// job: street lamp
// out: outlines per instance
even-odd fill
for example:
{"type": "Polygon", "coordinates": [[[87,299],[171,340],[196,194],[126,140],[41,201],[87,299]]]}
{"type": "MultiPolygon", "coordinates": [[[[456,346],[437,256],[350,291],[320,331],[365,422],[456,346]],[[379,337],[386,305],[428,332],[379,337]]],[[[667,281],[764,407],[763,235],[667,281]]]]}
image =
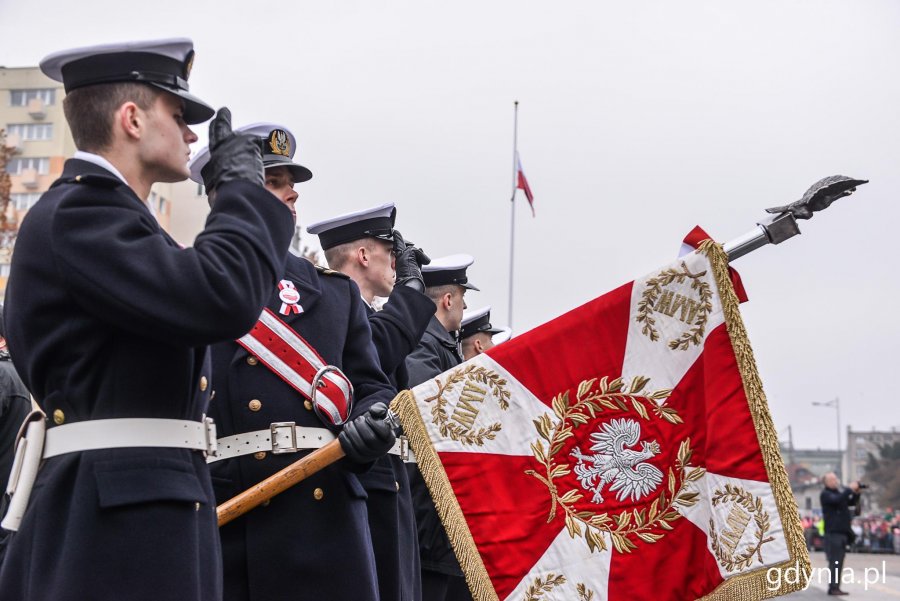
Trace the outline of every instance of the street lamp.
{"type": "Polygon", "coordinates": [[[836,412],[837,428],[837,448],[839,455],[838,472],[841,476],[842,468],[841,431],[840,420],[839,397],[836,397],[830,401],[820,402],[812,402],[812,406],[816,406],[834,408],[836,412]]]}

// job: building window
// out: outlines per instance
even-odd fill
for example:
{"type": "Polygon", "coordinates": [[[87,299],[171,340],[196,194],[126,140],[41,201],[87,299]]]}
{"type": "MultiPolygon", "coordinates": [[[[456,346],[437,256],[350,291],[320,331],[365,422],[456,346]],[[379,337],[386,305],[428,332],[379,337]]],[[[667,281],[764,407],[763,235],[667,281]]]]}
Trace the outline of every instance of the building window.
{"type": "Polygon", "coordinates": [[[10,101],[10,106],[18,106],[25,107],[33,99],[40,98],[46,106],[55,104],[55,89],[23,89],[21,90],[11,90],[10,101]]]}
{"type": "Polygon", "coordinates": [[[13,175],[20,175],[24,170],[33,169],[40,175],[45,175],[49,174],[50,164],[49,158],[23,157],[17,157],[11,159],[7,165],[7,172],[13,175]]]}
{"type": "Polygon", "coordinates": [[[17,135],[23,140],[28,141],[51,140],[53,135],[52,123],[27,123],[25,124],[9,124],[7,130],[7,134],[12,135],[17,135]]]}
{"type": "Polygon", "coordinates": [[[41,193],[18,193],[9,195],[15,209],[19,211],[26,211],[32,207],[38,200],[41,196],[41,193]]]}

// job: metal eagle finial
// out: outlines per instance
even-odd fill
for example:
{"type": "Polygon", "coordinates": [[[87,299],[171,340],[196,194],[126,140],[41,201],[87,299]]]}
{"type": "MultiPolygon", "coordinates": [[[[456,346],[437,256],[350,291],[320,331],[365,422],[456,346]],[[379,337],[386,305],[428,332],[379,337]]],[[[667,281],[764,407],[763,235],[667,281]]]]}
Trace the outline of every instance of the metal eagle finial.
{"type": "Polygon", "coordinates": [[[769,208],[765,210],[772,214],[791,213],[795,219],[810,219],[814,213],[825,209],[838,199],[852,194],[858,185],[866,184],[869,180],[860,180],[841,175],[836,175],[824,178],[813,184],[799,200],[784,206],[769,208]]]}

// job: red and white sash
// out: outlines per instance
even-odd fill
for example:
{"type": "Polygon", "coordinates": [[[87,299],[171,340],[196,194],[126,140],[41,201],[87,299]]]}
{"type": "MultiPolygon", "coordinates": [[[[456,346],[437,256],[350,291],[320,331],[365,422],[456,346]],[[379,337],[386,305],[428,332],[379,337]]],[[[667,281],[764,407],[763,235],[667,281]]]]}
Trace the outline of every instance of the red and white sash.
{"type": "Polygon", "coordinates": [[[353,390],[351,382],[337,367],[328,365],[311,345],[269,309],[265,308],[251,331],[236,341],[292,387],[313,403],[318,415],[333,425],[340,425],[348,419],[352,404],[353,390]]]}

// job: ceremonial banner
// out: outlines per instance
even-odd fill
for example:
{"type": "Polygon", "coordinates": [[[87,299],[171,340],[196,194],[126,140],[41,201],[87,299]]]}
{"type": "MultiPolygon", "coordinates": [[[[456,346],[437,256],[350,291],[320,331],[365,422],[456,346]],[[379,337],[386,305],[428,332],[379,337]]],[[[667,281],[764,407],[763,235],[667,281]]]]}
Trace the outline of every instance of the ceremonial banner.
{"type": "Polygon", "coordinates": [[[727,258],[719,245],[706,241],[699,250],[483,354],[398,397],[395,405],[476,600],[611,600],[762,599],[802,588],[803,578],[782,577],[789,567],[794,574],[809,573],[809,560],[774,429],[728,273],[727,258]],[[766,579],[769,569],[781,570],[777,578],[766,579]]]}

